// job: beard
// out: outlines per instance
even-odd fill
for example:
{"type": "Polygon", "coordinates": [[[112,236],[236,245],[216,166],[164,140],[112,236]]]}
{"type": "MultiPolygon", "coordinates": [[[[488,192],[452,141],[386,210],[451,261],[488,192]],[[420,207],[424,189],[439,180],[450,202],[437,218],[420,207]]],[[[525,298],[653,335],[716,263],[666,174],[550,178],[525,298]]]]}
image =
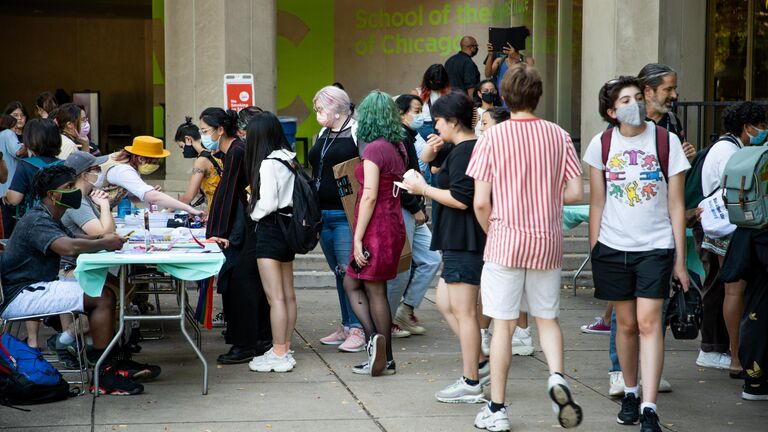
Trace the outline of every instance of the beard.
{"type": "Polygon", "coordinates": [[[666,103],[663,103],[659,101],[656,95],[653,95],[652,99],[651,100],[651,104],[654,110],[662,114],[664,114],[668,113],[671,109],[666,103]]]}

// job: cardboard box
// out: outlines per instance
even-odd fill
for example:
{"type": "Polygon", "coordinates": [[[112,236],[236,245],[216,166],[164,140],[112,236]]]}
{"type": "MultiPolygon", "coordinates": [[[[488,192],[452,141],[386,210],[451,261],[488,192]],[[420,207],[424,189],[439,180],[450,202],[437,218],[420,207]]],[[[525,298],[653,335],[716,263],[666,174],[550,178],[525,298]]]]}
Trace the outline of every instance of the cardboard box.
{"type": "MultiPolygon", "coordinates": [[[[336,165],[333,168],[334,177],[336,181],[337,187],[348,222],[351,230],[355,223],[355,209],[360,185],[354,174],[356,168],[360,162],[360,158],[354,158],[336,165]]],[[[412,256],[412,251],[409,242],[405,240],[398,267],[398,273],[409,270],[411,266],[412,256]]]]}

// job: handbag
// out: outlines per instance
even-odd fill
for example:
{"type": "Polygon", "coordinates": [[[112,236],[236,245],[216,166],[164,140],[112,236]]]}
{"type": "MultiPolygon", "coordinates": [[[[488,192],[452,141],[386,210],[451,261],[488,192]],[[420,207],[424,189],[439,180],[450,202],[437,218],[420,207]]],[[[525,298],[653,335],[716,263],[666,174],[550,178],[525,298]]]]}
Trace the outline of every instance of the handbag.
{"type": "Polygon", "coordinates": [[[728,211],[724,202],[721,189],[717,189],[716,192],[702,200],[698,207],[702,209],[701,218],[701,225],[705,235],[708,237],[715,239],[724,237],[734,232],[737,226],[730,223],[728,211]]]}
{"type": "Polygon", "coordinates": [[[702,299],[700,288],[701,284],[698,275],[689,271],[689,288],[688,292],[684,292],[681,285],[677,281],[673,281],[673,294],[668,304],[666,314],[666,324],[670,326],[675,339],[697,339],[702,321],[702,314],[703,310],[702,299]]]}

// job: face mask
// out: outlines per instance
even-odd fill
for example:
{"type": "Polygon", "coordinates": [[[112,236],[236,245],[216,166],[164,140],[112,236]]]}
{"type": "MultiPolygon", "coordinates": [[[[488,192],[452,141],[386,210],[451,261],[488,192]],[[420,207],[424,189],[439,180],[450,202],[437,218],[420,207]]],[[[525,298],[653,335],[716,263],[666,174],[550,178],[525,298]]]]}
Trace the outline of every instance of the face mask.
{"type": "Polygon", "coordinates": [[[640,126],[644,120],[646,111],[644,102],[637,102],[617,108],[616,113],[617,118],[621,123],[633,126],[640,126]]]}
{"type": "Polygon", "coordinates": [[[324,111],[316,113],[316,119],[317,121],[321,126],[329,128],[332,127],[333,122],[329,115],[324,111]]]}
{"type": "Polygon", "coordinates": [[[81,138],[87,139],[90,132],[91,127],[89,122],[85,121],[81,123],[79,134],[81,138]]]}
{"type": "Polygon", "coordinates": [[[215,141],[213,141],[211,136],[210,134],[206,134],[201,136],[201,144],[208,150],[212,152],[216,151],[219,147],[220,138],[215,141]]]}
{"type": "Polygon", "coordinates": [[[160,166],[159,163],[154,163],[150,164],[146,163],[138,166],[138,172],[142,175],[148,175],[153,173],[158,170],[160,166]]]}
{"type": "Polygon", "coordinates": [[[191,145],[185,144],[182,149],[182,154],[184,158],[197,158],[198,154],[194,147],[191,145]]]}
{"type": "Polygon", "coordinates": [[[475,47],[473,49],[472,47],[471,53],[471,57],[473,57],[477,55],[479,50],[477,49],[479,48],[475,47]]]}
{"type": "Polygon", "coordinates": [[[492,92],[488,92],[486,93],[482,93],[481,96],[482,101],[488,103],[493,103],[495,102],[497,97],[496,93],[492,92]]]}
{"type": "Polygon", "coordinates": [[[747,132],[747,134],[750,140],[750,144],[753,145],[759,145],[765,140],[768,135],[768,129],[760,129],[756,127],[753,126],[754,129],[758,131],[757,135],[752,135],[747,132]]]}
{"type": "Polygon", "coordinates": [[[419,114],[414,116],[413,120],[411,121],[410,126],[412,129],[417,130],[422,127],[424,122],[424,118],[419,114]]]}
{"type": "Polygon", "coordinates": [[[53,202],[58,205],[71,209],[79,209],[81,205],[82,195],[81,189],[75,188],[67,190],[59,190],[57,189],[50,191],[62,194],[60,200],[53,199],[53,202]]]}

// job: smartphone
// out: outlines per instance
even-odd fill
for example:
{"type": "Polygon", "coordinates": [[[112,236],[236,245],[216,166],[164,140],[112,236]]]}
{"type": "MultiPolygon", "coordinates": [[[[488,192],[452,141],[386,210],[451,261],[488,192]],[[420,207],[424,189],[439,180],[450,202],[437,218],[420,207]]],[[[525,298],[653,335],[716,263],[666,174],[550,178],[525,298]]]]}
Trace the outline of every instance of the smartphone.
{"type": "MultiPolygon", "coordinates": [[[[349,265],[356,273],[360,273],[363,269],[359,266],[354,258],[352,258],[352,259],[349,264],[349,265]]],[[[367,249],[368,248],[363,247],[363,255],[367,261],[369,258],[370,260],[371,254],[367,249]]]]}

